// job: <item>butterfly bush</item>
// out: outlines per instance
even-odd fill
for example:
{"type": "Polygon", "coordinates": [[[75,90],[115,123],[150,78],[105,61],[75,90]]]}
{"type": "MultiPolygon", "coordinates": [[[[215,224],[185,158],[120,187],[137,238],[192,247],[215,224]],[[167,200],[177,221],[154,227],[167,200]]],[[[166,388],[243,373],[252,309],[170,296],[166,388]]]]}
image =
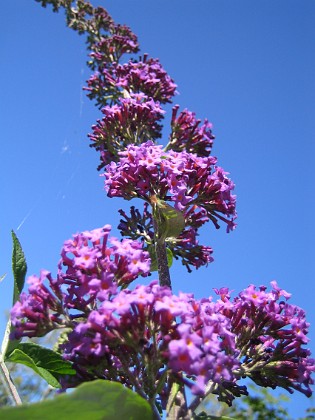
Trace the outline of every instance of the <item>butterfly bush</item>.
{"type": "Polygon", "coordinates": [[[78,233],[64,243],[55,277],[46,269],[28,278],[28,291],[21,294],[11,311],[11,319],[14,329],[10,338],[40,337],[54,330],[62,332],[56,347],[64,359],[70,361],[77,374],[60,378],[63,390],[98,378],[119,382],[134,390],[149,401],[155,414],[157,405],[167,410],[174,380],[181,387],[176,400],[183,398],[182,388],[188,387],[194,397],[185,418],[190,417],[202,399],[211,392],[230,405],[236,397],[247,394],[246,386],[239,384],[243,378],[250,378],[258,385],[272,388],[281,387],[291,392],[296,390],[310,397],[315,362],[307,348],[309,324],[302,309],[288,303],[290,295],[273,281],[269,292],[265,286],[250,285],[233,298],[227,286],[216,290],[217,300],[208,297],[196,299],[193,294],[180,292],[175,295],[171,289],[154,280],[147,284],[139,284],[139,277],[148,277],[153,270],[150,255],[160,247],[167,247],[174,257],[181,260],[188,270],[206,265],[213,260],[211,247],[198,243],[199,229],[210,220],[219,229],[219,222],[225,222],[228,231],[235,229],[236,205],[233,182],[211,154],[214,137],[211,124],[206,118],[203,122],[187,109],[179,112],[179,105],[173,106],[168,141],[165,147],[156,144],[162,133],[163,105],[171,102],[177,87],[158,59],[149,58],[147,54],[126,60],[125,56],[139,52],[138,38],[128,26],[116,24],[106,10],[101,7],[95,8],[83,0],[36,0],[44,6],[51,4],[55,12],[64,7],[68,26],[86,36],[90,53],[88,64],[93,71],[85,89],[89,98],[95,100],[102,113],[89,135],[91,146],[99,152],[107,196],[144,200],[143,212],[132,206],[129,213],[120,209],[121,220],[119,226],[123,240],[110,236],[111,226],[78,233]],[[172,215],[182,221],[182,230],[174,236],[157,236],[166,204],[172,215]]]}

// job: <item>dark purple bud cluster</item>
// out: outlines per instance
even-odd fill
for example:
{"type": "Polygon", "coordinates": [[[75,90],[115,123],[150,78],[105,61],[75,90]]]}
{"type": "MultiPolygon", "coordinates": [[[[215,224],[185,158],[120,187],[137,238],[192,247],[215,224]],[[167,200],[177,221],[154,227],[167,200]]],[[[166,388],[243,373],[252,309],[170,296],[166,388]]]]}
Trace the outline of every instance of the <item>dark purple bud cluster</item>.
{"type": "MultiPolygon", "coordinates": [[[[191,272],[193,267],[197,269],[213,261],[212,255],[213,251],[211,247],[207,246],[199,245],[197,238],[198,234],[198,228],[201,225],[199,217],[202,209],[198,214],[193,207],[190,211],[184,213],[185,223],[185,227],[181,234],[176,238],[170,238],[166,240],[166,246],[171,250],[172,254],[175,259],[180,259],[183,265],[187,268],[188,272],[191,272]]],[[[130,209],[130,216],[127,215],[125,211],[120,210],[120,213],[123,218],[120,222],[118,229],[120,229],[122,236],[132,239],[141,239],[148,244],[154,244],[153,220],[152,215],[148,209],[148,203],[144,202],[143,214],[133,206],[130,209]]],[[[202,225],[209,219],[205,215],[202,219],[202,225]]]]}
{"type": "Polygon", "coordinates": [[[171,129],[172,129],[169,140],[168,148],[178,152],[182,151],[186,151],[191,153],[195,153],[200,156],[206,157],[210,155],[213,143],[215,137],[212,133],[212,124],[207,120],[200,126],[201,120],[196,118],[194,113],[186,109],[177,116],[179,107],[177,104],[173,109],[171,124],[171,129]]]}
{"type": "Polygon", "coordinates": [[[150,139],[156,139],[161,136],[162,127],[160,123],[163,117],[164,112],[160,107],[159,103],[155,102],[143,94],[132,94],[127,98],[121,98],[117,104],[113,106],[107,106],[101,109],[104,116],[102,120],[98,120],[96,125],[92,126],[93,132],[89,136],[92,141],[91,147],[93,147],[100,152],[101,163],[99,169],[103,167],[110,162],[119,159],[119,154],[120,150],[124,150],[129,144],[141,144],[150,139]]]}

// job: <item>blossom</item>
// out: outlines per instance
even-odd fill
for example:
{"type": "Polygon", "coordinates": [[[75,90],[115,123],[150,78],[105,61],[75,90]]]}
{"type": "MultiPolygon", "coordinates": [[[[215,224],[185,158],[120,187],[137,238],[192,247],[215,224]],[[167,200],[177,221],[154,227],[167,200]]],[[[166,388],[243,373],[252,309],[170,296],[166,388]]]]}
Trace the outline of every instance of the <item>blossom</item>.
{"type": "Polygon", "coordinates": [[[54,288],[51,273],[46,270],[42,270],[40,276],[30,276],[27,281],[29,288],[29,294],[22,292],[19,299],[11,309],[11,320],[14,327],[12,338],[19,339],[24,336],[33,337],[39,337],[54,329],[64,326],[63,318],[64,310],[62,303],[62,295],[61,291],[54,288]],[[51,289],[47,287],[44,283],[46,279],[50,282],[51,289]]]}
{"type": "Polygon", "coordinates": [[[90,55],[93,61],[89,63],[92,68],[97,68],[101,69],[109,62],[118,62],[123,54],[129,53],[136,53],[139,49],[139,45],[137,40],[137,36],[133,33],[129,27],[125,25],[121,25],[112,23],[109,27],[110,35],[106,35],[102,37],[100,41],[92,44],[93,51],[90,55]]]}
{"type": "Polygon", "coordinates": [[[231,330],[236,336],[236,347],[240,350],[241,374],[249,377],[259,385],[273,388],[280,386],[292,393],[294,389],[304,393],[307,397],[312,394],[310,386],[314,383],[311,376],[315,369],[315,360],[310,357],[310,351],[302,347],[310,341],[307,337],[309,324],[306,322],[305,313],[301,308],[280,300],[283,295],[287,301],[291,295],[278,287],[277,282],[271,282],[272,290],[268,293],[265,286],[257,287],[250,285],[231,301],[228,288],[220,289],[215,292],[222,297],[217,303],[221,308],[221,312],[231,320],[231,330]]]}
{"type": "Polygon", "coordinates": [[[117,63],[117,62],[102,64],[102,69],[94,73],[87,82],[88,86],[84,88],[88,93],[88,97],[96,100],[99,107],[105,106],[109,103],[110,105],[120,97],[123,96],[123,91],[127,92],[131,95],[133,93],[143,93],[154,100],[163,103],[170,102],[176,91],[176,85],[164,69],[158,59],[149,58],[145,55],[137,61],[131,60],[129,62],[122,64],[117,63]]]}
{"type": "Polygon", "coordinates": [[[76,234],[72,239],[66,241],[61,251],[61,258],[58,265],[58,271],[55,279],[48,270],[42,270],[40,276],[31,276],[28,280],[29,288],[27,293],[21,293],[20,300],[16,302],[11,311],[12,324],[15,328],[14,333],[15,338],[26,336],[30,337],[43,335],[54,329],[73,326],[73,319],[88,312],[89,304],[92,308],[96,301],[101,301],[107,298],[108,293],[114,293],[118,285],[124,287],[141,275],[145,276],[149,274],[150,266],[149,254],[144,250],[140,242],[125,239],[121,242],[114,238],[108,238],[111,228],[108,224],[101,228],[76,234]]]}
{"type": "Polygon", "coordinates": [[[184,110],[177,116],[179,107],[177,104],[173,109],[171,124],[171,132],[167,149],[171,149],[178,152],[182,151],[186,151],[191,153],[195,153],[199,156],[203,156],[205,157],[210,155],[213,143],[215,137],[212,133],[212,125],[206,118],[201,126],[201,120],[196,118],[194,113],[186,109],[184,110]]]}
{"type": "Polygon", "coordinates": [[[145,94],[131,94],[129,98],[120,98],[119,102],[112,107],[107,106],[102,109],[104,116],[101,120],[98,120],[96,125],[92,126],[93,132],[88,136],[92,141],[91,147],[93,147],[100,152],[101,163],[99,169],[110,162],[118,159],[119,151],[123,149],[131,143],[135,144],[139,144],[151,139],[157,139],[161,134],[161,127],[160,122],[163,117],[164,112],[158,103],[149,98],[145,94]]]}
{"type": "MultiPolygon", "coordinates": [[[[198,301],[190,294],[173,295],[169,288],[158,286],[156,281],[147,286],[139,285],[133,290],[126,289],[112,294],[90,313],[85,321],[81,321],[68,336],[68,340],[60,347],[65,358],[73,362],[78,372],[82,374],[88,368],[86,379],[91,375],[110,380],[116,380],[139,389],[151,391],[156,388],[156,381],[164,369],[183,376],[184,383],[190,387],[194,393],[202,394],[205,390],[205,384],[210,380],[220,383],[224,380],[233,378],[233,370],[239,367],[239,363],[235,357],[234,339],[225,341],[224,336],[234,336],[229,330],[229,319],[215,311],[216,305],[209,300],[198,301]]],[[[165,387],[162,382],[161,391],[165,387]]]]}
{"type": "Polygon", "coordinates": [[[117,85],[125,89],[130,93],[135,92],[142,92],[156,101],[163,103],[170,102],[170,99],[175,95],[177,86],[164,69],[158,59],[150,58],[145,54],[138,62],[130,61],[123,65],[118,65],[116,69],[117,85]]]}
{"type": "Polygon", "coordinates": [[[128,145],[125,151],[119,153],[120,157],[118,162],[112,162],[106,166],[105,175],[105,187],[109,197],[122,197],[129,200],[134,197],[141,198],[151,204],[155,196],[162,200],[173,201],[175,209],[182,211],[198,212],[204,210],[203,218],[212,221],[217,229],[219,227],[218,218],[227,223],[227,230],[233,229],[235,225],[234,220],[236,216],[235,206],[236,198],[231,192],[234,188],[233,182],[227,177],[227,173],[221,168],[216,166],[217,159],[211,156],[202,157],[186,152],[163,151],[161,146],[154,145],[152,140],[140,145],[128,145]]]}
{"type": "Polygon", "coordinates": [[[12,323],[15,329],[12,338],[41,336],[54,329],[67,328],[67,336],[59,345],[59,350],[65,359],[71,361],[77,373],[74,377],[62,379],[64,389],[97,378],[118,381],[149,396],[153,392],[160,393],[161,402],[167,388],[166,373],[171,373],[194,393],[203,397],[210,382],[221,400],[230,404],[235,397],[247,392],[238,382],[243,377],[248,377],[261,386],[282,387],[291,392],[295,389],[310,397],[315,361],[310,356],[310,351],[304,347],[308,342],[308,324],[303,310],[280,300],[281,296],[289,300],[289,294],[272,281],[272,289],[269,293],[265,286],[257,287],[250,285],[231,301],[230,292],[226,287],[214,290],[221,298],[215,302],[208,298],[198,300],[191,294],[181,293],[174,295],[169,287],[159,286],[155,280],[148,285],[138,285],[133,289],[118,286],[117,279],[122,279],[121,270],[134,276],[138,273],[147,273],[149,264],[136,267],[136,272],[129,272],[133,256],[138,260],[146,256],[139,242],[109,238],[110,228],[107,224],[104,228],[75,235],[65,243],[56,279],[47,271],[42,271],[40,277],[32,276],[28,279],[29,291],[21,294],[20,300],[14,306],[11,313],[12,323]],[[83,267],[75,262],[82,248],[86,251],[88,245],[96,262],[93,266],[83,267]]]}

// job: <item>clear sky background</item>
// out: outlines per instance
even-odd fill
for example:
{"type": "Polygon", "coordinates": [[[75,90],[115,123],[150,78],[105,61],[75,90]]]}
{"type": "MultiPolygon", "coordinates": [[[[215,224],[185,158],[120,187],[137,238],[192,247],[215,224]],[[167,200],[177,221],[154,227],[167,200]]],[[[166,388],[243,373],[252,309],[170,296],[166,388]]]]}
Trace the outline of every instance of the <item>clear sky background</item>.
{"type": "MultiPolygon", "coordinates": [[[[215,262],[190,274],[177,262],[171,270],[175,291],[194,292],[197,297],[213,295],[213,287],[228,286],[238,292],[252,283],[262,285],[276,279],[280,286],[293,294],[291,302],[306,309],[309,322],[315,324],[314,308],[315,288],[314,268],[315,156],[315,0],[200,0],[196,1],[180,0],[95,0],[92,4],[105,6],[116,22],[128,24],[139,37],[141,51],[159,59],[178,85],[179,94],[173,102],[194,112],[200,118],[208,118],[213,124],[216,137],[213,153],[235,182],[238,199],[238,228],[228,235],[224,227],[218,232],[209,223],[204,228],[199,242],[213,246],[215,262]]],[[[0,311],[3,315],[0,325],[4,329],[5,312],[10,306],[12,289],[11,262],[11,229],[15,230],[23,246],[28,263],[28,274],[38,274],[42,267],[55,273],[62,243],[75,232],[96,228],[108,223],[116,227],[120,218],[116,209],[129,207],[130,203],[119,199],[108,199],[103,189],[103,182],[96,170],[98,155],[89,145],[87,134],[101,113],[88,99],[82,89],[90,74],[86,61],[85,39],[66,27],[63,13],[55,14],[34,1],[9,0],[1,5],[1,27],[0,31],[1,77],[0,109],[1,139],[0,148],[1,164],[0,273],[9,273],[1,286],[0,311]]],[[[298,418],[311,403],[305,396],[294,393],[289,410],[293,418],[298,418]]],[[[311,347],[315,354],[315,326],[310,329],[311,347]]],[[[170,106],[165,120],[167,125],[170,117],[170,106]]],[[[164,144],[169,134],[166,127],[164,144]]]]}

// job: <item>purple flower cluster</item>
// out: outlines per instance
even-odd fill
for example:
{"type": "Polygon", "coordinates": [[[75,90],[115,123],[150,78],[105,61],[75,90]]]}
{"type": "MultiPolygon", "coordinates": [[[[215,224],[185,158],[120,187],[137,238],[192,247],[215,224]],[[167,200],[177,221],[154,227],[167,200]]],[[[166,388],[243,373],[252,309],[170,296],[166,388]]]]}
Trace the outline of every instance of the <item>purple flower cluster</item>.
{"type": "Polygon", "coordinates": [[[14,338],[41,336],[54,329],[72,325],[72,319],[88,313],[98,300],[104,299],[103,294],[114,284],[125,287],[139,276],[149,274],[150,266],[149,254],[143,250],[141,243],[127,239],[120,241],[115,238],[108,238],[111,228],[108,224],[101,228],[76,234],[72,239],[66,241],[63,246],[56,279],[54,279],[48,271],[42,270],[40,277],[32,276],[28,279],[29,288],[28,294],[22,293],[19,300],[13,307],[11,313],[12,322],[15,328],[14,338]],[[76,315],[72,314],[72,310],[76,310],[76,315]]]}
{"type": "Polygon", "coordinates": [[[212,124],[206,119],[200,127],[201,120],[196,118],[194,113],[186,109],[177,116],[179,107],[177,104],[173,109],[171,124],[171,129],[172,129],[169,140],[168,148],[178,152],[182,151],[186,151],[191,153],[195,153],[199,156],[203,156],[205,157],[210,155],[213,143],[215,137],[212,133],[212,124]]]}
{"type": "Polygon", "coordinates": [[[213,222],[218,229],[218,218],[227,223],[227,230],[234,229],[234,220],[236,216],[235,205],[235,196],[230,192],[234,189],[234,185],[222,168],[215,166],[217,161],[215,157],[198,157],[197,155],[184,152],[163,151],[161,146],[156,146],[150,141],[139,146],[131,145],[124,151],[119,153],[121,157],[117,163],[113,162],[106,166],[105,177],[105,185],[109,197],[122,197],[128,200],[137,197],[151,203],[154,197],[174,202],[175,208],[181,211],[194,208],[194,212],[202,208],[206,213],[205,217],[213,222]]]}
{"type": "Polygon", "coordinates": [[[203,266],[206,266],[210,263],[214,261],[212,256],[213,250],[210,246],[200,245],[197,238],[198,234],[196,229],[192,228],[191,226],[187,226],[178,237],[170,242],[169,246],[175,259],[181,259],[183,265],[187,268],[188,272],[192,272],[191,267],[193,267],[197,269],[203,266]]]}
{"type": "MultiPolygon", "coordinates": [[[[64,357],[72,362],[82,378],[89,379],[97,377],[122,382],[128,386],[143,390],[147,395],[154,394],[157,388],[157,379],[166,380],[162,373],[170,370],[180,376],[186,385],[191,386],[193,393],[204,393],[206,384],[210,380],[216,383],[233,380],[233,370],[240,367],[235,355],[235,337],[230,331],[230,321],[224,316],[215,312],[215,305],[208,300],[196,301],[193,296],[181,293],[179,296],[173,295],[169,288],[158,286],[156,281],[147,286],[139,285],[133,290],[123,290],[115,293],[112,289],[107,291],[107,299],[103,300],[97,309],[92,310],[84,322],[79,322],[69,335],[66,343],[61,346],[64,357]]],[[[165,388],[163,381],[161,389],[165,388]]]]}
{"type": "MultiPolygon", "coordinates": [[[[238,385],[239,379],[248,377],[261,386],[274,388],[280,386],[291,392],[297,390],[310,397],[315,361],[304,347],[307,342],[308,324],[303,310],[286,302],[291,297],[273,281],[271,292],[264,286],[257,288],[252,284],[232,300],[228,288],[214,289],[220,299],[213,303],[211,298],[196,300],[191,293],[174,295],[170,289],[153,282],[147,286],[139,285],[132,290],[127,289],[128,285],[141,275],[149,275],[151,262],[148,252],[167,245],[175,258],[180,258],[189,271],[212,262],[212,249],[198,244],[198,229],[209,220],[219,229],[219,219],[227,224],[227,231],[234,229],[236,216],[234,186],[224,170],[217,166],[217,158],[210,156],[213,143],[212,124],[207,120],[202,121],[186,109],[180,113],[177,104],[173,109],[169,142],[165,149],[153,143],[161,137],[163,113],[160,104],[169,103],[176,92],[176,85],[157,60],[146,56],[121,64],[122,55],[138,53],[139,48],[137,37],[127,26],[117,25],[104,8],[94,8],[83,0],[78,0],[75,7],[70,7],[68,0],[39,0],[45,6],[50,2],[56,12],[60,7],[65,7],[68,25],[80,33],[87,33],[87,42],[91,51],[89,65],[95,72],[87,82],[88,96],[102,108],[103,117],[92,127],[91,146],[100,152],[101,162],[99,169],[105,167],[105,187],[109,197],[139,198],[145,201],[143,214],[132,206],[129,217],[122,209],[119,228],[126,239],[109,238],[110,226],[77,234],[64,243],[56,279],[44,269],[39,276],[30,276],[28,293],[22,293],[12,310],[13,338],[41,336],[55,329],[65,329],[65,339],[59,343],[59,350],[64,358],[72,362],[77,374],[73,377],[63,379],[64,388],[97,378],[118,381],[135,390],[155,407],[156,398],[160,399],[163,410],[171,391],[169,387],[173,380],[189,387],[194,394],[204,397],[207,387],[229,405],[235,397],[247,392],[246,387],[238,385]],[[148,209],[149,203],[153,207],[152,215],[148,209]],[[168,210],[169,219],[162,211],[168,210]],[[169,226],[173,220],[174,230],[169,226]]],[[[165,267],[167,263],[159,266],[160,282],[165,267]]]]}
{"type": "MultiPolygon", "coordinates": [[[[197,239],[199,227],[209,219],[205,217],[200,218],[202,211],[198,213],[193,208],[184,213],[185,223],[185,227],[181,234],[176,238],[170,238],[166,240],[166,245],[171,251],[174,258],[181,260],[183,265],[187,268],[188,272],[192,271],[191,267],[198,268],[207,264],[213,261],[212,255],[213,251],[209,246],[200,245],[197,239]]],[[[140,238],[148,244],[154,244],[153,219],[151,212],[148,209],[148,203],[145,201],[142,213],[132,205],[129,216],[123,209],[119,211],[123,219],[121,219],[118,228],[121,232],[121,235],[135,240],[140,238]]]]}
{"type": "Polygon", "coordinates": [[[93,51],[90,55],[93,61],[89,63],[92,68],[102,70],[108,63],[113,62],[118,62],[124,54],[138,53],[139,49],[139,45],[137,40],[137,36],[132,32],[128,26],[116,24],[112,24],[110,27],[110,36],[103,36],[99,42],[93,44],[93,51]]]}
{"type": "Polygon", "coordinates": [[[93,147],[100,152],[101,163],[99,169],[103,167],[110,162],[118,159],[118,152],[126,147],[130,144],[140,144],[150,139],[155,139],[161,136],[161,131],[162,127],[159,123],[163,117],[164,112],[160,107],[159,103],[154,101],[143,94],[131,94],[129,98],[121,98],[117,104],[111,107],[107,106],[102,109],[104,116],[102,120],[98,120],[96,125],[92,126],[93,132],[89,136],[92,141],[91,147],[93,147]]]}
{"type": "Polygon", "coordinates": [[[40,276],[29,276],[27,283],[29,286],[28,293],[22,292],[19,299],[11,309],[11,321],[14,328],[12,339],[19,339],[23,337],[39,337],[44,336],[48,332],[66,326],[65,317],[65,309],[63,303],[63,294],[52,277],[50,272],[46,270],[41,270],[40,276]]]}
{"type": "Polygon", "coordinates": [[[177,86],[162,66],[158,59],[149,58],[145,54],[141,61],[135,62],[131,61],[123,65],[118,65],[116,69],[117,85],[128,91],[129,93],[134,92],[142,92],[148,96],[161,103],[165,103],[170,102],[172,97],[175,95],[177,86]]]}
{"type": "Polygon", "coordinates": [[[42,271],[40,277],[33,276],[28,279],[29,288],[28,293],[23,293],[11,312],[11,318],[14,329],[12,338],[38,337],[56,329],[65,329],[66,336],[59,344],[59,350],[65,359],[72,362],[77,374],[73,377],[63,379],[63,386],[67,388],[97,378],[118,381],[136,390],[147,399],[158,393],[161,400],[169,393],[167,377],[170,372],[195,394],[203,396],[210,382],[221,400],[231,404],[232,400],[247,391],[237,381],[247,376],[261,386],[274,388],[280,386],[292,393],[294,389],[311,396],[312,373],[315,369],[315,361],[310,358],[310,352],[306,349],[308,328],[304,311],[283,301],[291,296],[272,282],[272,289],[269,293],[264,286],[257,288],[251,285],[232,300],[228,288],[214,289],[221,299],[212,303],[211,298],[196,300],[191,293],[174,295],[169,288],[159,286],[156,281],[147,286],[139,285],[132,290],[126,289],[126,285],[140,275],[148,275],[150,262],[146,253],[138,242],[125,239],[121,241],[108,237],[111,228],[107,225],[103,228],[75,235],[71,240],[65,242],[56,280],[46,271],[42,271]]]}
{"type": "Polygon", "coordinates": [[[108,101],[111,103],[118,100],[123,94],[123,89],[130,94],[135,93],[143,93],[154,100],[163,103],[170,102],[176,91],[176,85],[174,82],[163,68],[158,59],[149,58],[145,55],[140,61],[130,61],[124,64],[113,63],[109,63],[101,70],[93,74],[88,81],[88,86],[84,89],[89,92],[87,96],[91,99],[96,99],[97,105],[101,107],[107,105],[108,101]]]}
{"type": "Polygon", "coordinates": [[[236,335],[236,346],[240,352],[239,358],[242,365],[240,374],[248,377],[261,386],[275,388],[279,386],[286,389],[292,393],[294,389],[300,391],[309,397],[312,393],[310,386],[314,382],[310,375],[315,371],[315,360],[310,357],[310,351],[302,347],[310,341],[307,337],[309,324],[305,321],[305,313],[301,308],[287,303],[283,299],[288,300],[291,295],[284,290],[279,288],[276,282],[271,282],[272,290],[267,293],[265,285],[258,288],[252,285],[243,291],[231,302],[228,288],[215,289],[216,293],[222,297],[218,304],[221,308],[220,312],[231,320],[231,331],[236,335]]]}

